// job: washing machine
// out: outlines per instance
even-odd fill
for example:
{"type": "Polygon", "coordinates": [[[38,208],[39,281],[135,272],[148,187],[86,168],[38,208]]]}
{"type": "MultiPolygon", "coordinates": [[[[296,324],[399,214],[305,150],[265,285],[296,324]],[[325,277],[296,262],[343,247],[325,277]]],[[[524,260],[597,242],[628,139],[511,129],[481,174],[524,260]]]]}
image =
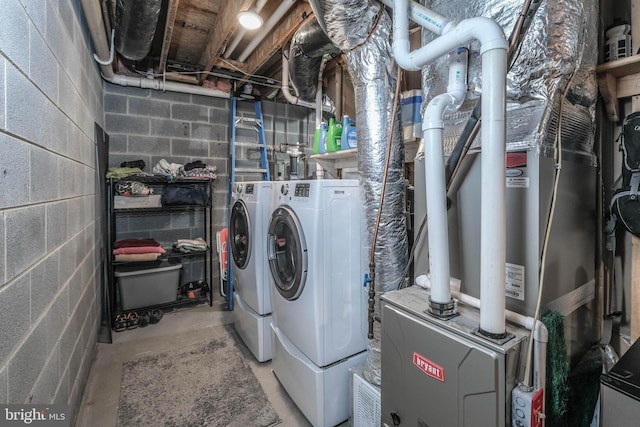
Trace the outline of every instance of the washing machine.
{"type": "Polygon", "coordinates": [[[362,286],[366,267],[363,246],[363,204],[357,180],[314,180],[279,183],[269,224],[267,241],[273,311],[273,349],[272,368],[277,378],[300,409],[314,426],[333,426],[347,419],[349,414],[349,369],[365,362],[367,338],[367,290],[362,286]]]}
{"type": "Polygon", "coordinates": [[[266,237],[268,223],[272,207],[272,182],[260,181],[256,182],[244,182],[235,184],[232,199],[229,229],[234,290],[234,304],[233,318],[235,328],[246,345],[258,361],[263,362],[271,359],[271,335],[272,307],[269,286],[266,237]]]}

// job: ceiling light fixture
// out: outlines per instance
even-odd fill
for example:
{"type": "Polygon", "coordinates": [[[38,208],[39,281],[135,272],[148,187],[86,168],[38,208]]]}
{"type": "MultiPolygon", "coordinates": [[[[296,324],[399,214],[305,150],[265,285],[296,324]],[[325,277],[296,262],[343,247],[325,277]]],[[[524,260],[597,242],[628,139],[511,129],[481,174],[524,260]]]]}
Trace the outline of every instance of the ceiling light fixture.
{"type": "Polygon", "coordinates": [[[253,9],[237,13],[237,18],[240,24],[245,28],[249,30],[257,29],[262,26],[263,20],[257,12],[253,9]]]}

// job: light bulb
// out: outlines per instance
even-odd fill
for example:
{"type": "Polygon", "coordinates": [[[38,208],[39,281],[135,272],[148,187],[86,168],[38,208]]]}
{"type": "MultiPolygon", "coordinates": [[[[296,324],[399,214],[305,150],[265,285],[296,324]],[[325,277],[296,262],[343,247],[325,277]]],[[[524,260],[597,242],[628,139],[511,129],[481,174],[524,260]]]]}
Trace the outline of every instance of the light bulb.
{"type": "Polygon", "coordinates": [[[251,30],[259,28],[263,23],[262,19],[255,10],[250,10],[248,11],[242,11],[237,14],[237,18],[240,24],[245,28],[251,30]]]}

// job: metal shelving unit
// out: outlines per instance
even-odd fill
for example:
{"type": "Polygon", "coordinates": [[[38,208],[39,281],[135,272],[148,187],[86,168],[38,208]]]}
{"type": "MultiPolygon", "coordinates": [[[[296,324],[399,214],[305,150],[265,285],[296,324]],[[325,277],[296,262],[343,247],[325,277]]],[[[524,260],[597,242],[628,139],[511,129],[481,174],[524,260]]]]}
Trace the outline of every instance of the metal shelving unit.
{"type": "Polygon", "coordinates": [[[109,309],[109,316],[113,323],[114,316],[123,312],[118,305],[116,280],[115,275],[117,266],[130,265],[135,265],[131,262],[116,261],[113,252],[113,245],[117,238],[117,219],[127,217],[147,217],[165,215],[192,215],[197,223],[202,225],[205,240],[208,246],[206,250],[199,252],[186,253],[174,252],[172,248],[164,247],[165,253],[155,261],[145,261],[135,262],[135,264],[143,267],[155,262],[172,259],[194,260],[203,259],[203,277],[208,286],[208,292],[197,298],[179,300],[164,304],[141,307],[135,310],[142,311],[157,308],[168,309],[204,303],[212,304],[213,275],[212,252],[214,243],[211,199],[213,195],[213,179],[201,179],[187,178],[168,181],[165,177],[139,175],[120,179],[107,178],[107,235],[109,255],[107,257],[108,269],[109,309]],[[129,208],[115,208],[114,202],[115,192],[115,185],[120,181],[137,181],[155,188],[162,188],[166,186],[177,185],[203,188],[209,196],[209,203],[205,206],[190,205],[176,206],[129,208]]]}

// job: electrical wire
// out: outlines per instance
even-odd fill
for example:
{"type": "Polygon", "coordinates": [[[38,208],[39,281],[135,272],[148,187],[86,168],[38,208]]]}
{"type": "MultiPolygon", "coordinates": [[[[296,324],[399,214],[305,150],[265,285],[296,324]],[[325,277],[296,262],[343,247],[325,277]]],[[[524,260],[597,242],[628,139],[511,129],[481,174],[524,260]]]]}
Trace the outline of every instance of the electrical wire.
{"type": "Polygon", "coordinates": [[[538,318],[539,320],[544,282],[545,271],[544,267],[546,262],[547,249],[556,207],[558,188],[562,166],[562,117],[564,105],[566,98],[576,74],[576,70],[574,70],[563,93],[558,113],[558,123],[555,140],[555,162],[556,160],[553,188],[551,195],[551,202],[548,214],[541,254],[539,269],[539,276],[538,293],[535,311],[533,318],[533,326],[531,330],[523,382],[526,386],[531,387],[531,371],[534,335],[538,318]]]}

